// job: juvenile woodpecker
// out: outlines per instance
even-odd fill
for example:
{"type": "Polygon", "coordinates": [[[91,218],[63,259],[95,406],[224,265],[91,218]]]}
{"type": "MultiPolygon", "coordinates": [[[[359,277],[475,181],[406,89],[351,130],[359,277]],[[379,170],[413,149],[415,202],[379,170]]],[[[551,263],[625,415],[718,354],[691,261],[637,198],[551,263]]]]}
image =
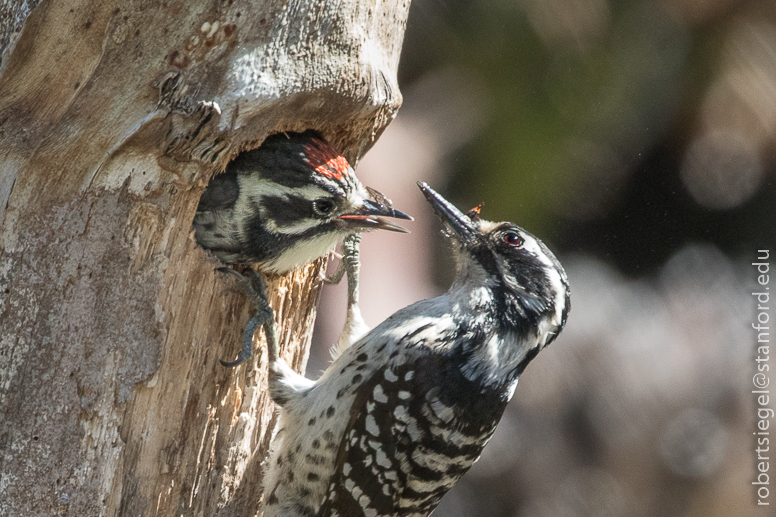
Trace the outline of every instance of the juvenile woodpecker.
{"type": "Polygon", "coordinates": [[[551,251],[540,240],[513,223],[481,221],[478,208],[464,214],[422,182],[419,186],[452,237],[458,260],[457,278],[446,294],[401,309],[342,352],[317,381],[308,380],[277,359],[270,367],[275,373],[269,384],[271,396],[282,407],[281,418],[265,476],[264,517],[424,517],[432,512],[440,500],[479,457],[499,421],[522,372],[537,353],[552,342],[564,327],[570,307],[569,288],[565,271],[551,251]]]}
{"type": "MultiPolygon", "coordinates": [[[[198,244],[212,252],[225,264],[248,264],[256,266],[260,272],[281,274],[306,264],[332,251],[338,243],[349,237],[357,252],[360,232],[375,229],[406,232],[404,228],[387,221],[384,217],[407,219],[411,217],[391,207],[390,201],[377,191],[363,186],[345,158],[313,130],[302,133],[281,133],[268,137],[259,148],[242,153],[228,165],[225,172],[214,177],[202,194],[193,223],[198,244]]],[[[271,360],[277,353],[272,312],[268,305],[262,278],[249,270],[247,279],[229,267],[222,270],[238,277],[243,288],[258,308],[258,314],[248,324],[243,335],[243,347],[235,362],[221,362],[226,366],[236,366],[252,356],[252,336],[258,325],[265,324],[271,360]]],[[[356,293],[357,286],[351,284],[350,293],[356,293]]],[[[342,265],[350,265],[354,260],[345,260],[342,265]]]]}

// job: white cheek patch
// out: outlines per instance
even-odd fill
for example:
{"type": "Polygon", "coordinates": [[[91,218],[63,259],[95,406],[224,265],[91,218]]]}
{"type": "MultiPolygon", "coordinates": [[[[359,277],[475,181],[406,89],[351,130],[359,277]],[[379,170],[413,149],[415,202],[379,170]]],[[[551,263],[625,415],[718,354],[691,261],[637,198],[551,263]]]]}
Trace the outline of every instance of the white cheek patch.
{"type": "Polygon", "coordinates": [[[342,236],[335,233],[330,233],[314,237],[298,242],[288,250],[277,257],[272,261],[264,264],[263,267],[268,271],[276,273],[284,273],[294,268],[298,265],[305,265],[320,257],[325,255],[334,249],[342,236]]]}
{"type": "Polygon", "coordinates": [[[281,226],[277,225],[268,218],[264,218],[267,222],[264,226],[272,231],[283,234],[297,235],[302,233],[319,225],[321,221],[314,218],[307,218],[297,221],[293,224],[285,225],[281,226]]]}

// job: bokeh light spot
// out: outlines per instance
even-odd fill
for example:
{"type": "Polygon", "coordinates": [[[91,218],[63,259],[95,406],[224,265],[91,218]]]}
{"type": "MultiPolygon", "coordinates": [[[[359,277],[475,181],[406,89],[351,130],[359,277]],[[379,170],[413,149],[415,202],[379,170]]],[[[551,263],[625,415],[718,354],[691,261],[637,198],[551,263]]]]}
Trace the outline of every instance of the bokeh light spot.
{"type": "Polygon", "coordinates": [[[687,152],[681,170],[681,178],[691,195],[700,204],[711,209],[728,209],[738,206],[752,197],[762,182],[763,170],[757,150],[740,133],[733,131],[714,131],[702,135],[693,142],[687,152]]]}

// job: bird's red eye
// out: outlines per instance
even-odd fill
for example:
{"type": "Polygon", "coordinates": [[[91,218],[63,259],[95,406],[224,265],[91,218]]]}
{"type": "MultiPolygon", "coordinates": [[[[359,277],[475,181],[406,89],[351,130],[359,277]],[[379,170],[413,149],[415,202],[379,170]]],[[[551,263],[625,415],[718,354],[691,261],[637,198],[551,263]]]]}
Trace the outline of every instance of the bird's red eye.
{"type": "Polygon", "coordinates": [[[523,240],[518,233],[511,231],[503,234],[503,239],[508,245],[517,247],[523,244],[523,240]]]}

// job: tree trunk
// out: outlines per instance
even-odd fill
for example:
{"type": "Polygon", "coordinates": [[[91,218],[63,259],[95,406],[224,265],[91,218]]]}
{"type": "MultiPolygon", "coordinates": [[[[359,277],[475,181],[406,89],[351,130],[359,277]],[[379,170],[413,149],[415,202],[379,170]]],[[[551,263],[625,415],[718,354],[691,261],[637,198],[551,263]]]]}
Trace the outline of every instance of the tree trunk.
{"type": "MultiPolygon", "coordinates": [[[[392,120],[401,102],[395,77],[409,1],[350,0],[178,1],[11,0],[0,7],[0,384],[0,515],[256,515],[262,493],[261,466],[271,437],[274,409],[266,390],[266,353],[262,342],[253,360],[235,370],[220,367],[218,358],[233,359],[252,309],[229,278],[213,270],[220,264],[196,245],[190,225],[204,185],[241,150],[257,146],[269,133],[316,128],[355,162],[392,120]]],[[[324,260],[285,277],[269,279],[284,357],[300,371],[305,367],[324,260]]]]}

